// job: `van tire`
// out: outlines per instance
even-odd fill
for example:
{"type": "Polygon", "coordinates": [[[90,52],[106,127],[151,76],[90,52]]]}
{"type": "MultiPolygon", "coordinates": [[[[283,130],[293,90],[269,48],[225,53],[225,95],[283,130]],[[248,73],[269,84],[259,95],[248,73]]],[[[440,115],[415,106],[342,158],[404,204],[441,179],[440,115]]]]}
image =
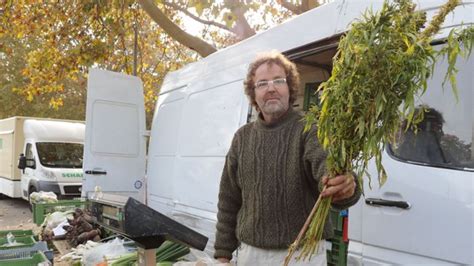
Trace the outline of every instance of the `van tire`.
{"type": "Polygon", "coordinates": [[[29,208],[31,212],[33,209],[33,207],[31,203],[30,197],[31,193],[36,192],[37,192],[37,190],[35,186],[30,186],[28,192],[28,198],[29,208]]]}

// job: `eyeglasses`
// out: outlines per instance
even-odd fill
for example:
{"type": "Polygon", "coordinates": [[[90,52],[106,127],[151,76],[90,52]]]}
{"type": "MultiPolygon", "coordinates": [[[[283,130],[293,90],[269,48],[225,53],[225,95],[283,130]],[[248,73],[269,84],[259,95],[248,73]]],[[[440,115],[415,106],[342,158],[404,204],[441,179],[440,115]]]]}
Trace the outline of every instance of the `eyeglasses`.
{"type": "Polygon", "coordinates": [[[270,80],[265,80],[256,82],[255,87],[255,89],[260,90],[264,90],[268,89],[270,84],[272,84],[275,88],[279,89],[285,87],[283,86],[287,84],[287,82],[286,78],[276,78],[278,79],[270,80]]]}

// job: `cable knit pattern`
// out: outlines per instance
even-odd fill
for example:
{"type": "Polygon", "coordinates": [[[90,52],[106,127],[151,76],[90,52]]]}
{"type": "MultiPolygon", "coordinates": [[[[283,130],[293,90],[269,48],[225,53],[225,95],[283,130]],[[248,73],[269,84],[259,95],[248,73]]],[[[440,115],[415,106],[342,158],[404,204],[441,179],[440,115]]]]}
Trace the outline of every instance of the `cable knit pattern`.
{"type": "MultiPolygon", "coordinates": [[[[285,249],[294,241],[310,212],[319,194],[319,182],[325,171],[325,153],[317,141],[316,134],[316,127],[312,127],[310,131],[304,132],[304,122],[301,115],[290,109],[281,120],[274,124],[268,125],[260,118],[256,121],[245,125],[238,130],[234,136],[231,147],[227,155],[220,185],[217,229],[215,245],[215,258],[221,257],[232,258],[232,253],[238,246],[240,241],[259,248],[278,249],[285,249]]],[[[344,209],[356,203],[360,196],[360,190],[357,186],[354,196],[332,207],[344,209]]],[[[324,231],[323,238],[330,238],[333,233],[329,218],[324,231]]]]}

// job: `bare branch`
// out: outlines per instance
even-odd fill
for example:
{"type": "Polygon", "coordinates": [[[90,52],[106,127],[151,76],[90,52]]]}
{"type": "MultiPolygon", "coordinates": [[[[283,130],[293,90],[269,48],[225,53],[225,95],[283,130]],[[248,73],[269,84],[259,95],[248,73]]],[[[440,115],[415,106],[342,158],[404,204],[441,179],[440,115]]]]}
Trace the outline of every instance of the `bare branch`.
{"type": "Polygon", "coordinates": [[[277,3],[281,5],[281,6],[298,15],[302,13],[301,6],[293,4],[293,3],[283,0],[277,0],[277,3]]]}
{"type": "Polygon", "coordinates": [[[321,5],[319,0],[303,0],[302,3],[300,10],[303,12],[301,13],[303,13],[317,7],[321,5]]]}
{"type": "Polygon", "coordinates": [[[137,0],[143,9],[162,29],[174,39],[183,45],[190,48],[198,53],[202,56],[205,57],[217,51],[213,46],[199,38],[196,37],[185,32],[172,21],[155,5],[153,0],[137,0]]]}
{"type": "Polygon", "coordinates": [[[247,38],[256,34],[255,30],[250,26],[247,20],[244,15],[245,15],[246,10],[242,7],[242,3],[241,3],[237,0],[225,0],[225,4],[232,12],[236,17],[237,18],[235,22],[235,24],[231,30],[237,37],[238,39],[242,40],[247,38]]]}
{"type": "Polygon", "coordinates": [[[199,22],[203,24],[215,26],[222,29],[229,31],[231,31],[231,29],[226,26],[226,25],[218,23],[214,21],[210,21],[202,19],[199,17],[195,15],[190,12],[185,8],[181,7],[178,5],[174,3],[165,1],[164,4],[176,10],[178,10],[182,12],[186,15],[199,22]]]}
{"type": "Polygon", "coordinates": [[[297,15],[301,14],[314,8],[319,6],[320,4],[318,0],[302,0],[300,5],[297,5],[285,0],[277,0],[277,3],[281,5],[283,7],[297,15]]]}

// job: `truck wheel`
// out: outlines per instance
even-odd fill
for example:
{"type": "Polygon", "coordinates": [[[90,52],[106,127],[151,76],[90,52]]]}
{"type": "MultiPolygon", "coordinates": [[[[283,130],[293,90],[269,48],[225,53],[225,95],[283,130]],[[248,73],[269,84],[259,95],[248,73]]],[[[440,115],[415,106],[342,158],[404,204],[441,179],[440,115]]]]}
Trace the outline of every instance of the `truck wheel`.
{"type": "Polygon", "coordinates": [[[30,198],[31,193],[36,192],[37,192],[37,190],[35,186],[30,186],[30,187],[28,191],[28,196],[29,208],[31,212],[33,207],[34,206],[32,206],[30,198]]]}

